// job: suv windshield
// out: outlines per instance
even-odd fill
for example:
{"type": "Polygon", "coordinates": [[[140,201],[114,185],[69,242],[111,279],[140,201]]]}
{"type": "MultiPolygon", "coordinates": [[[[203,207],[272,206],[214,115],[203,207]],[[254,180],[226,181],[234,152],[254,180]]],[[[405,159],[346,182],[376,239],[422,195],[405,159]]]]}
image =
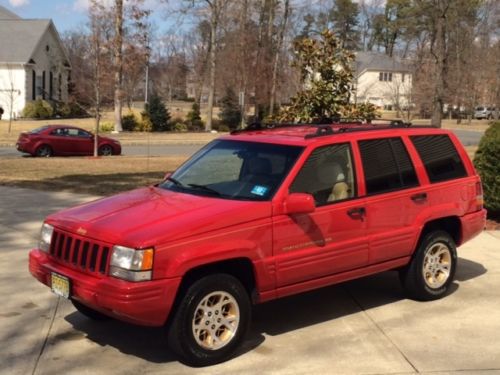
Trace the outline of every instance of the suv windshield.
{"type": "Polygon", "coordinates": [[[228,199],[255,200],[270,200],[295,162],[302,151],[302,147],[239,141],[217,140],[212,142],[198,152],[165,181],[159,185],[160,188],[192,194],[212,196],[228,199]]]}

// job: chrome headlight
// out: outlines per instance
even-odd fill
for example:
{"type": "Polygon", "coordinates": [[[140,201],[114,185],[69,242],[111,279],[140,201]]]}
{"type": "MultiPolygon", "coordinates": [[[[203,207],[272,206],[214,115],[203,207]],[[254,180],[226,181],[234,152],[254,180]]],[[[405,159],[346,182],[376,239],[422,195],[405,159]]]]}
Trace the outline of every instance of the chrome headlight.
{"type": "Polygon", "coordinates": [[[114,246],[112,253],[110,267],[110,275],[117,278],[132,281],[140,281],[151,280],[152,276],[152,271],[154,250],[151,248],[139,250],[122,246],[114,246]]]}
{"type": "Polygon", "coordinates": [[[49,251],[53,233],[54,228],[50,224],[44,223],[41,229],[39,245],[39,249],[45,252],[49,251]]]}

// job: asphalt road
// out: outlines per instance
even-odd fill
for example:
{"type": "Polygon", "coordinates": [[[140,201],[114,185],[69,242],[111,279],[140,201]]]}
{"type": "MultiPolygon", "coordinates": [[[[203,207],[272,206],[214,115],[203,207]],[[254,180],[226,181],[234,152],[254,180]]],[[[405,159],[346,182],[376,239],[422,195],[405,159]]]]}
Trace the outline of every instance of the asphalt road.
{"type": "MultiPolygon", "coordinates": [[[[122,152],[125,155],[133,155],[137,156],[141,155],[146,156],[164,156],[175,155],[190,156],[204,145],[158,145],[154,144],[152,145],[124,145],[122,152]]],[[[455,133],[465,146],[477,145],[478,144],[483,133],[478,131],[458,130],[454,130],[455,133]]],[[[20,157],[23,155],[13,148],[15,147],[0,147],[0,157],[20,157]]]]}

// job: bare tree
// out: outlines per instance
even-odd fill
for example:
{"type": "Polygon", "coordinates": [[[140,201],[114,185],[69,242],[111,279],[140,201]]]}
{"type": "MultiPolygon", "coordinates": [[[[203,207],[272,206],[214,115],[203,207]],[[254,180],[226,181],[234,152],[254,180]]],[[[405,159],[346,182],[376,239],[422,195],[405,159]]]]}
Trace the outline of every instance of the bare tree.
{"type": "Polygon", "coordinates": [[[115,132],[120,132],[123,130],[122,125],[122,90],[123,68],[123,0],[115,0],[114,7],[114,21],[115,31],[113,47],[114,51],[114,66],[115,70],[114,77],[114,104],[115,126],[115,132]]]}
{"type": "Polygon", "coordinates": [[[13,68],[11,64],[6,65],[7,70],[6,83],[4,79],[3,85],[4,89],[0,90],[0,94],[2,95],[2,101],[7,106],[6,110],[9,116],[8,125],[8,133],[11,134],[12,120],[14,116],[14,108],[20,94],[20,90],[15,87],[15,82],[13,68]]]}

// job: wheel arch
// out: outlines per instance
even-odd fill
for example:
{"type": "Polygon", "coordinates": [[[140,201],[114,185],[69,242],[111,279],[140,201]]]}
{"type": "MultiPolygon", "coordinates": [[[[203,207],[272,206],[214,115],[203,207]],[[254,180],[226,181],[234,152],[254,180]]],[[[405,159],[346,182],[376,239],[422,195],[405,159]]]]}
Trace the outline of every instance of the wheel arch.
{"type": "Polygon", "coordinates": [[[458,216],[448,216],[426,222],[421,231],[418,242],[417,247],[419,247],[423,239],[428,233],[439,230],[442,230],[448,233],[452,237],[457,247],[462,243],[462,225],[460,220],[458,216]]]}

